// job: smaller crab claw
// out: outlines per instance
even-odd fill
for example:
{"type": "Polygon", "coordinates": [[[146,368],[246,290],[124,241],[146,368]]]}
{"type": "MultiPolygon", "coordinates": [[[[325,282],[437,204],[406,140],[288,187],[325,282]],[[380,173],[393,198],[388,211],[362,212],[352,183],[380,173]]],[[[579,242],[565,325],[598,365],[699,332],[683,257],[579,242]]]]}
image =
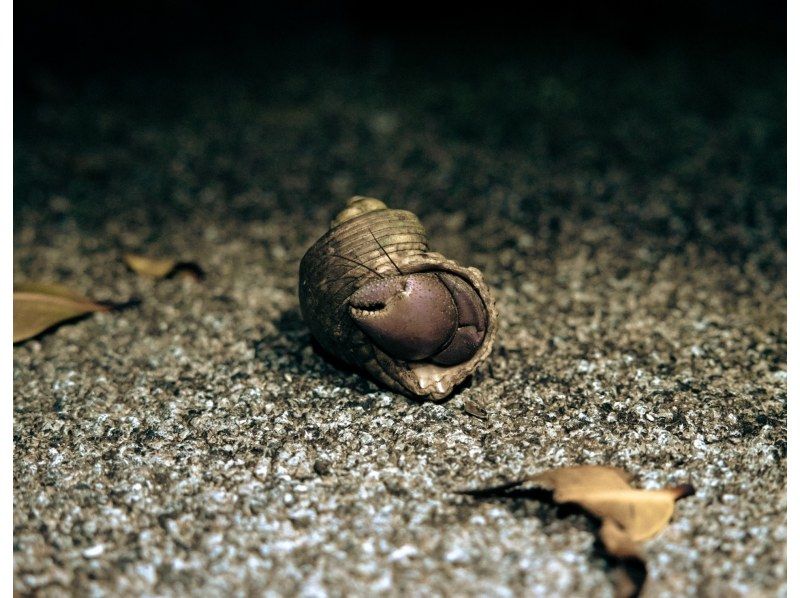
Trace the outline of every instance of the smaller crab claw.
{"type": "Polygon", "coordinates": [[[374,281],[361,288],[352,295],[349,302],[351,316],[358,326],[387,354],[399,359],[414,361],[425,359],[437,353],[453,338],[459,323],[458,309],[449,289],[435,273],[418,273],[409,275],[395,276],[374,281]]]}
{"type": "Polygon", "coordinates": [[[446,366],[456,365],[465,362],[474,355],[482,343],[486,332],[486,326],[485,307],[477,294],[469,284],[463,279],[448,273],[440,273],[439,277],[448,288],[455,302],[458,314],[458,326],[454,336],[447,346],[430,359],[435,363],[446,366]]]}

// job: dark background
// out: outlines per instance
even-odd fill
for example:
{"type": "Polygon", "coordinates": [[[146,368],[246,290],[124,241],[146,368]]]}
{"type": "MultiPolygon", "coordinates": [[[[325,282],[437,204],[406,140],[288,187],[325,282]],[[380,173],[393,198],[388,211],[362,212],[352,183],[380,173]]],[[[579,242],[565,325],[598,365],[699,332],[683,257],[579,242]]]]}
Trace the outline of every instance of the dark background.
{"type": "Polygon", "coordinates": [[[494,212],[544,235],[565,218],[589,227],[596,218],[626,234],[650,233],[674,248],[692,240],[738,261],[770,240],[785,243],[785,5],[755,2],[495,2],[478,5],[414,1],[390,5],[354,1],[295,3],[196,3],[185,0],[110,3],[82,1],[71,3],[44,1],[19,3],[15,12],[15,219],[69,219],[89,229],[121,215],[158,226],[191,213],[202,190],[218,190],[212,209],[224,217],[265,218],[275,206],[257,199],[238,209],[232,198],[267,190],[284,210],[333,210],[349,192],[379,195],[424,213],[431,208],[466,212],[468,225],[494,212]],[[179,130],[203,146],[179,176],[167,166],[182,153],[179,130]],[[566,190],[564,182],[585,177],[606,192],[566,190]],[[626,178],[620,194],[608,180],[621,171],[626,178]],[[444,156],[455,159],[455,169],[443,175],[444,156]],[[666,177],[674,191],[653,193],[666,177]],[[68,214],[58,208],[61,196],[70,199],[68,214]]]}
{"type": "Polygon", "coordinates": [[[545,43],[560,48],[589,43],[613,43],[631,52],[645,52],[668,42],[732,49],[750,45],[768,47],[780,55],[785,49],[785,5],[779,2],[656,0],[649,2],[495,2],[475,4],[413,0],[392,5],[354,0],[302,2],[250,2],[243,0],[207,3],[177,0],[130,2],[102,2],[83,0],[68,3],[42,0],[20,3],[14,8],[15,62],[19,82],[25,82],[25,71],[37,65],[57,68],[65,73],[88,73],[103,68],[128,68],[145,64],[163,64],[163,59],[200,51],[224,55],[245,51],[268,51],[295,38],[308,40],[334,30],[349,40],[348,48],[357,51],[365,44],[381,40],[400,44],[404,51],[451,48],[456,50],[535,46],[545,43]]]}

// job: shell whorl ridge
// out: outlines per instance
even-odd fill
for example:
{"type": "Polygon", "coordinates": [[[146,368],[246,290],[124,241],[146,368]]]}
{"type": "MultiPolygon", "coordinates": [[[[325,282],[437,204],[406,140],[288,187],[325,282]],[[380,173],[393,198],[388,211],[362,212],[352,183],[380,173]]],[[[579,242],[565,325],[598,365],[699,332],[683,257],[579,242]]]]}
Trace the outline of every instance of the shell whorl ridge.
{"type": "Polygon", "coordinates": [[[428,251],[426,232],[417,217],[412,212],[387,208],[379,199],[354,197],[332,223],[331,229],[310,248],[301,261],[299,292],[301,311],[314,336],[327,351],[349,363],[362,368],[382,383],[403,394],[440,399],[451,393],[454,387],[468,377],[490,353],[496,332],[497,316],[493,300],[480,272],[474,268],[465,268],[437,253],[428,251]],[[353,320],[349,301],[355,292],[381,278],[430,272],[453,275],[465,281],[473,289],[485,311],[486,328],[481,343],[470,358],[455,365],[438,365],[429,360],[405,361],[393,357],[376,345],[353,320]]]}

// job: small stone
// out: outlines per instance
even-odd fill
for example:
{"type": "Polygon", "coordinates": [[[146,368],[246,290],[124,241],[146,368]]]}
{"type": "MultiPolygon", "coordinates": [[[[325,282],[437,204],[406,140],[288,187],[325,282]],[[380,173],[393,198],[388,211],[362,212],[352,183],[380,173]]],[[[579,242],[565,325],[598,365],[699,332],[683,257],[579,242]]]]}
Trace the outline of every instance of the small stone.
{"type": "Polygon", "coordinates": [[[321,476],[324,476],[329,474],[331,470],[330,467],[330,463],[327,461],[322,459],[318,459],[314,461],[313,468],[314,472],[321,476]]]}
{"type": "Polygon", "coordinates": [[[83,556],[87,558],[96,558],[100,556],[104,553],[105,548],[101,543],[86,549],[82,552],[83,556]]]}

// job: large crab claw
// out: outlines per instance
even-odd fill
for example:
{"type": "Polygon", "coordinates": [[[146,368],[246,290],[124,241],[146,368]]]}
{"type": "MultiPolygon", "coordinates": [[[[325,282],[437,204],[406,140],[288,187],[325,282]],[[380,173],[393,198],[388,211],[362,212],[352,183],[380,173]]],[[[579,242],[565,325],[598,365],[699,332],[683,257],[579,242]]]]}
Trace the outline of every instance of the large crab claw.
{"type": "Polygon", "coordinates": [[[429,360],[440,365],[454,365],[467,360],[478,350],[485,333],[485,309],[479,297],[466,281],[452,274],[427,272],[385,278],[371,282],[354,293],[349,300],[351,316],[358,326],[376,345],[390,356],[407,361],[429,360]]]}

